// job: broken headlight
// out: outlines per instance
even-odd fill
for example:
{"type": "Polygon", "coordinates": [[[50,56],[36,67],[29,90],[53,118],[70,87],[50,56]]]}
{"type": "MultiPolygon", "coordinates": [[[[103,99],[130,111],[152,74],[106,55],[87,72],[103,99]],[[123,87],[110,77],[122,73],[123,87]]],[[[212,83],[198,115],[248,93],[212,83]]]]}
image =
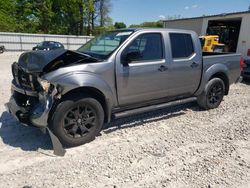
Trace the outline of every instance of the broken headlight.
{"type": "Polygon", "coordinates": [[[48,93],[50,89],[51,85],[52,84],[48,81],[44,79],[38,78],[38,82],[39,82],[44,91],[48,93]]]}

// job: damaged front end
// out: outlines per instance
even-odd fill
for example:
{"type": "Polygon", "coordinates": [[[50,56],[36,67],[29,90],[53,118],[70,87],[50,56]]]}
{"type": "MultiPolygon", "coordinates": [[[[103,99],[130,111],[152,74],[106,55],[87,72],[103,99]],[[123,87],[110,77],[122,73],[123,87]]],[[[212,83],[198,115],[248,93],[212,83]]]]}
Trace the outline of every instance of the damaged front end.
{"type": "Polygon", "coordinates": [[[11,91],[12,95],[9,101],[6,105],[8,111],[20,122],[25,125],[34,126],[40,128],[46,128],[48,125],[48,120],[50,111],[54,103],[55,98],[58,94],[57,89],[53,85],[49,85],[47,88],[43,88],[43,85],[39,79],[35,74],[30,74],[26,73],[22,70],[20,68],[15,62],[12,67],[12,70],[14,78],[12,82],[11,91]]]}
{"type": "Polygon", "coordinates": [[[12,85],[12,95],[9,101],[5,106],[6,106],[8,111],[19,121],[24,125],[35,126],[39,128],[46,128],[48,124],[47,120],[48,120],[49,113],[52,107],[53,103],[53,95],[44,95],[39,93],[38,96],[30,96],[25,93],[21,92],[19,88],[18,88],[14,85],[12,85]]]}
{"type": "Polygon", "coordinates": [[[17,63],[16,62],[12,64],[12,69],[13,79],[11,89],[12,94],[9,102],[5,105],[8,111],[20,122],[25,125],[38,127],[44,130],[48,130],[50,134],[55,152],[59,155],[64,155],[65,152],[60,145],[59,141],[48,128],[49,118],[51,110],[56,103],[56,100],[60,99],[61,95],[59,86],[54,85],[48,81],[43,79],[43,76],[57,69],[75,64],[92,62],[93,63],[100,61],[87,55],[67,50],[56,50],[54,51],[45,52],[43,51],[31,52],[27,52],[21,55],[17,63]],[[56,150],[55,148],[60,148],[60,150],[56,150]]]}
{"type": "Polygon", "coordinates": [[[58,95],[56,88],[51,87],[48,92],[44,91],[38,92],[39,93],[24,90],[15,85],[15,83],[13,80],[12,87],[12,95],[8,103],[5,105],[7,110],[22,124],[30,126],[34,126],[41,129],[45,133],[47,129],[50,136],[52,143],[55,155],[60,156],[64,156],[66,152],[59,140],[51,131],[48,126],[49,114],[52,108],[56,98],[58,95]]]}
{"type": "Polygon", "coordinates": [[[13,79],[11,88],[12,94],[9,103],[6,104],[8,111],[18,119],[22,123],[26,125],[32,125],[41,128],[46,128],[48,125],[48,120],[50,111],[56,99],[60,98],[60,93],[57,87],[46,80],[42,79],[44,75],[60,68],[77,64],[88,63],[93,63],[101,61],[84,54],[77,52],[66,50],[55,50],[53,51],[34,51],[23,53],[20,57],[17,63],[13,63],[12,68],[13,79]]]}

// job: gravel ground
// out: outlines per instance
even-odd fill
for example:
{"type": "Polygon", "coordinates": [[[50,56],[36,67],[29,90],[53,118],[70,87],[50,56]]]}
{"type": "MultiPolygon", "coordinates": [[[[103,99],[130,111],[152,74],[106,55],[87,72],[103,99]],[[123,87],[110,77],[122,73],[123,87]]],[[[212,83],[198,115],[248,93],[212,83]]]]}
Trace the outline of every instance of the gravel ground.
{"type": "Polygon", "coordinates": [[[208,187],[250,187],[250,82],[231,86],[230,95],[225,98],[221,106],[217,109],[209,111],[202,111],[197,107],[196,103],[192,103],[115,121],[106,129],[102,131],[100,136],[93,142],[76,148],[68,149],[65,157],[54,157],[49,136],[34,128],[21,126],[9,114],[5,112],[3,104],[8,101],[10,94],[10,84],[11,78],[10,63],[18,59],[18,53],[6,53],[0,55],[1,72],[0,77],[0,152],[0,187],[100,187],[208,187]]]}

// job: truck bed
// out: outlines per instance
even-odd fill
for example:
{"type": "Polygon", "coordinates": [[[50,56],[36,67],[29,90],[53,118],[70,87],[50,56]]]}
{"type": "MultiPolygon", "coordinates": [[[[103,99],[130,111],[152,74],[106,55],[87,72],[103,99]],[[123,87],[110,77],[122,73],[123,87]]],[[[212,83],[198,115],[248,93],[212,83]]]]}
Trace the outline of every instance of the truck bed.
{"type": "Polygon", "coordinates": [[[240,72],[240,62],[241,54],[229,53],[221,53],[211,52],[213,53],[207,52],[203,52],[203,72],[205,73],[208,69],[212,69],[219,66],[224,67],[225,71],[226,72],[229,79],[229,84],[233,84],[234,83],[238,80],[240,72]]]}

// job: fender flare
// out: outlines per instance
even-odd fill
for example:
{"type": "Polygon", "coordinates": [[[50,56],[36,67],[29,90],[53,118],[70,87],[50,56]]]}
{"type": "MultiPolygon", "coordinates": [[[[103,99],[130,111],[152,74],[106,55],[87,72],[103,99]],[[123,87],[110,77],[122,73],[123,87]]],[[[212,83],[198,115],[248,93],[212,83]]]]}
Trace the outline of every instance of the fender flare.
{"type": "Polygon", "coordinates": [[[102,79],[98,77],[98,75],[92,73],[80,72],[76,72],[64,75],[63,75],[59,77],[51,83],[54,84],[57,88],[58,86],[62,88],[62,92],[60,94],[63,96],[68,93],[74,90],[82,88],[92,88],[98,91],[104,96],[105,100],[105,102],[104,100],[106,106],[104,110],[106,111],[107,118],[107,122],[109,122],[111,118],[111,113],[113,108],[117,103],[116,94],[112,90],[108,83],[107,83],[102,79]]]}
{"type": "Polygon", "coordinates": [[[199,89],[197,91],[195,94],[195,96],[197,96],[201,94],[204,90],[205,87],[208,82],[213,76],[217,74],[221,74],[225,75],[228,80],[229,78],[229,71],[227,66],[221,63],[216,63],[218,64],[215,64],[210,67],[204,72],[203,73],[202,78],[199,89]]]}

